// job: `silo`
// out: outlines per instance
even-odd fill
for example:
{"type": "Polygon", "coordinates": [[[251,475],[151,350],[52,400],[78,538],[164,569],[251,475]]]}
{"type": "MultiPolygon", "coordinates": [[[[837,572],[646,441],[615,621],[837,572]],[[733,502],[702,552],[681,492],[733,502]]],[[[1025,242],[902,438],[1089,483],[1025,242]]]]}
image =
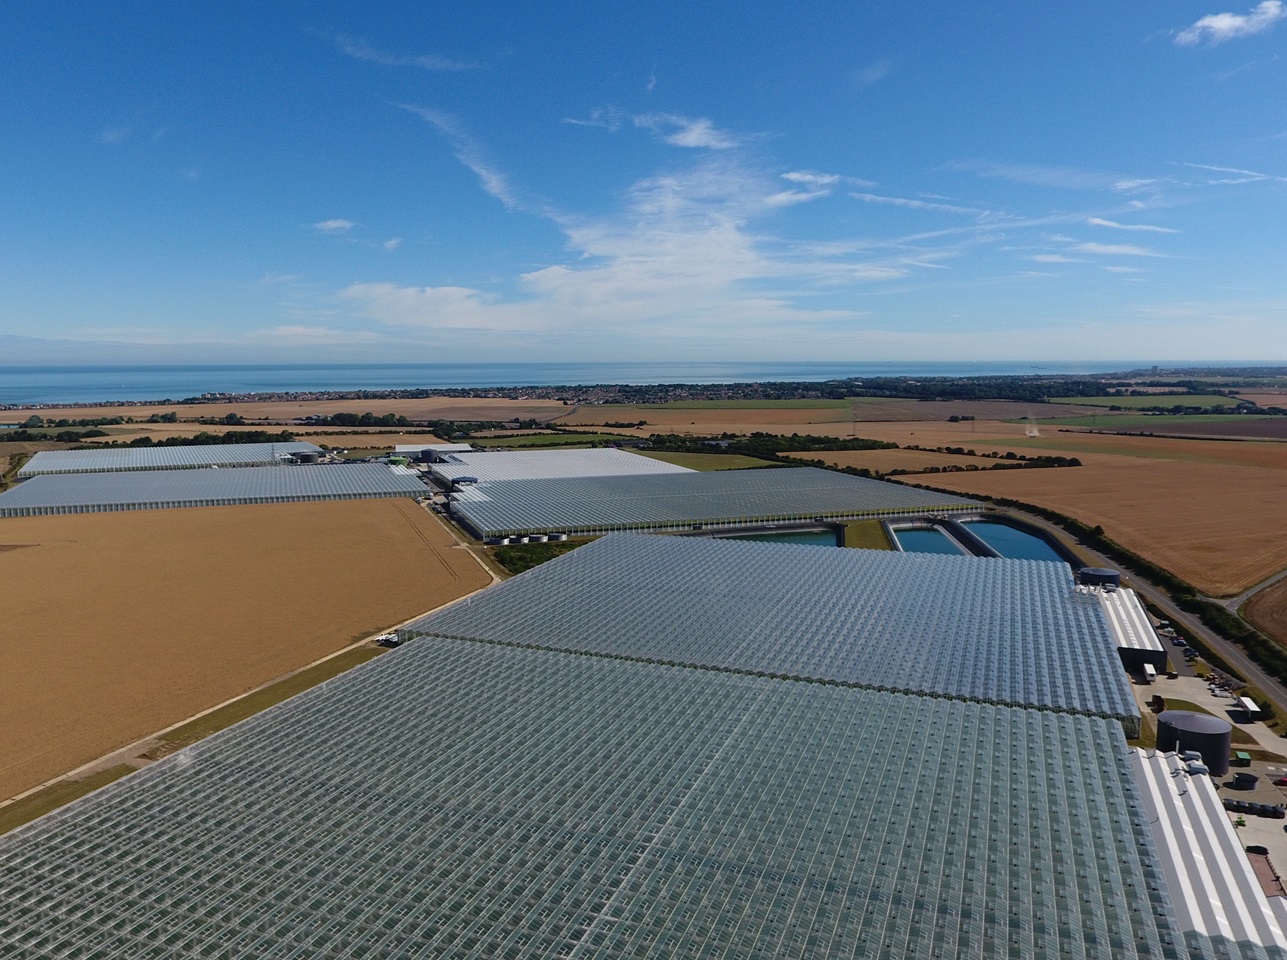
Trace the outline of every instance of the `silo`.
{"type": "Polygon", "coordinates": [[[1157,749],[1168,752],[1192,750],[1201,753],[1204,762],[1213,776],[1223,776],[1229,772],[1232,724],[1209,714],[1178,710],[1167,710],[1158,715],[1157,749]]]}

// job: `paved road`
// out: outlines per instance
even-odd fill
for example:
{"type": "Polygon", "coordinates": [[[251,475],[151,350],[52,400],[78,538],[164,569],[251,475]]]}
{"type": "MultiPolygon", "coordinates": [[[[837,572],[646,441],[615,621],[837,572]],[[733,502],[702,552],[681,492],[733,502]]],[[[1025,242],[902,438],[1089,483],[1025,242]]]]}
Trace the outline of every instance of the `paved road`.
{"type": "Polygon", "coordinates": [[[1203,596],[1203,598],[1223,606],[1227,609],[1236,614],[1244,602],[1253,595],[1275,583],[1287,577],[1287,568],[1271,577],[1254,585],[1236,596],[1231,598],[1215,598],[1203,596]]]}
{"type": "Polygon", "coordinates": [[[1130,577],[1130,586],[1162,612],[1179,634],[1196,638],[1219,656],[1244,680],[1258,687],[1272,703],[1275,710],[1280,716],[1287,716],[1287,686],[1270,676],[1241,649],[1210,630],[1194,616],[1182,610],[1172,602],[1168,595],[1128,567],[1108,558],[1073,537],[1061,528],[1037,516],[1007,506],[1006,511],[1020,516],[1047,531],[1066,544],[1076,544],[1076,551],[1090,559],[1091,564],[1121,570],[1123,574],[1130,577]]]}

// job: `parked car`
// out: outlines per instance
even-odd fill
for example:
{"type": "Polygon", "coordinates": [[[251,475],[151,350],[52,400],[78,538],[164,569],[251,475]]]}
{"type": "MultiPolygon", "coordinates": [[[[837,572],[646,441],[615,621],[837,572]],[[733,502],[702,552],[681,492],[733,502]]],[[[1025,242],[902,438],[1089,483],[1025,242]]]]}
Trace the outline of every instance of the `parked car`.
{"type": "Polygon", "coordinates": [[[1272,781],[1274,785],[1279,786],[1287,786],[1287,776],[1276,778],[1272,781]]]}

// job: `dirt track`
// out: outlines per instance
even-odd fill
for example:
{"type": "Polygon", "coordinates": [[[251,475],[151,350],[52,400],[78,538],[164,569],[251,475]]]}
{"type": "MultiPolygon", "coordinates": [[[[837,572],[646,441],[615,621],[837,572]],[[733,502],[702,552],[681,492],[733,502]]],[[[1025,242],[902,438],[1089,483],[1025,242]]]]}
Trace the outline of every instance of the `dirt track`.
{"type": "Polygon", "coordinates": [[[369,634],[482,587],[490,579],[436,519],[408,500],[370,500],[152,511],[0,520],[0,619],[0,798],[5,798],[319,658],[369,634]]]}

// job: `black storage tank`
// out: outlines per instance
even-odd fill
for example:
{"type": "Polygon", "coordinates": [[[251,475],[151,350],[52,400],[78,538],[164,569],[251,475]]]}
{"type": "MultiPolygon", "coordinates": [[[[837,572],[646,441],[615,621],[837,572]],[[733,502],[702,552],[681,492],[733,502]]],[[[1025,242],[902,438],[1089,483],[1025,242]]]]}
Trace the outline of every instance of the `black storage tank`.
{"type": "Polygon", "coordinates": [[[1167,710],[1158,715],[1157,749],[1166,752],[1192,750],[1201,753],[1204,762],[1213,776],[1224,776],[1229,772],[1232,724],[1209,714],[1178,710],[1167,710]]]}
{"type": "Polygon", "coordinates": [[[1078,572],[1079,584],[1091,586],[1105,586],[1120,587],[1121,574],[1117,571],[1107,568],[1083,567],[1078,572]]]}

